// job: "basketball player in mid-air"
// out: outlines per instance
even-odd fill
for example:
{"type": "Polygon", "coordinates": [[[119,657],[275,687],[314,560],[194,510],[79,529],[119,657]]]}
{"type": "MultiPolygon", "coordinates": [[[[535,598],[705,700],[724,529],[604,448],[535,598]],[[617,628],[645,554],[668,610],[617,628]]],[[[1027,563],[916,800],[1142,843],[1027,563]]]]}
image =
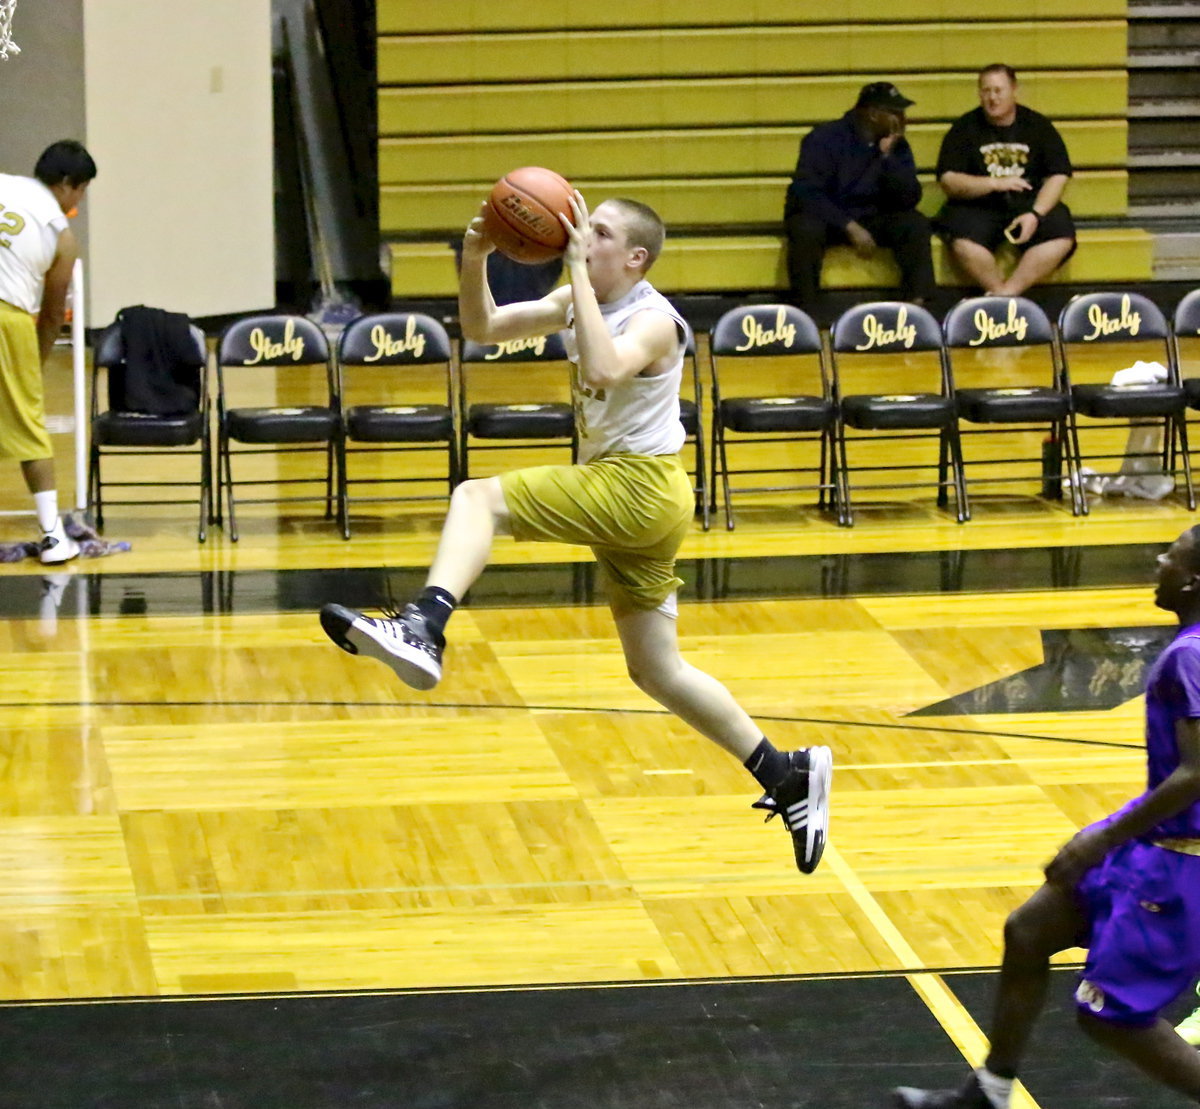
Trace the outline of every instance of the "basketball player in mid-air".
{"type": "Polygon", "coordinates": [[[644,277],[662,248],[665,227],[650,207],[627,199],[608,199],[591,215],[578,191],[572,201],[574,222],[563,219],[569,237],[564,261],[569,282],[537,300],[496,306],[487,284],[484,263],[494,248],[480,215],[466,228],[459,303],[463,335],[488,345],[563,331],[572,367],[572,381],[580,464],[533,467],[464,482],[455,489],[426,587],[401,612],[374,618],[332,603],[322,609],[321,624],[338,647],[385,662],[411,687],[430,690],[441,677],[445,623],[489,560],[494,535],[588,545],[600,564],[630,677],[649,696],[742,761],[765,792],[754,806],[779,815],[792,837],[797,867],[807,874],[816,868],[826,843],[832,756],[823,745],[785,753],[775,748],[721,683],[682,660],[678,645],[675,558],[694,514],[694,492],[679,455],[684,439],[678,400],[687,331],[685,320],[644,277]]]}
{"type": "Polygon", "coordinates": [[[1147,791],[1113,814],[1085,828],[1063,846],[1045,868],[1046,883],[1008,919],[988,1057],[959,1090],[896,1089],[893,1097],[899,1109],[1008,1109],[1014,1079],[1045,998],[1052,954],[1078,945],[1089,950],[1075,996],[1078,1024],[1095,1042],[1128,1059],[1159,1082],[1200,1102],[1200,1054],[1159,1014],[1200,975],[1200,526],[1185,531],[1159,559],[1156,605],[1178,616],[1181,629],[1152,666],[1147,678],[1146,705],[1147,791]]]}

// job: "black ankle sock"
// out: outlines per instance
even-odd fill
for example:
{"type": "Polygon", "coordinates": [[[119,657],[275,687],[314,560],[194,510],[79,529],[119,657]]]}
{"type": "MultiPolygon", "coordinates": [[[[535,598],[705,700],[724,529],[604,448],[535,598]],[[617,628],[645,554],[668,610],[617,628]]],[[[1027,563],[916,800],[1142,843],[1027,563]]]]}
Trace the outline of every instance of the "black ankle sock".
{"type": "Polygon", "coordinates": [[[754,751],[744,764],[764,790],[769,790],[786,776],[790,766],[790,759],[788,753],[778,751],[765,736],[764,736],[754,751]]]}
{"type": "Polygon", "coordinates": [[[426,586],[413,602],[426,618],[427,627],[438,637],[444,638],[445,627],[457,604],[455,597],[444,589],[434,586],[426,586]]]}

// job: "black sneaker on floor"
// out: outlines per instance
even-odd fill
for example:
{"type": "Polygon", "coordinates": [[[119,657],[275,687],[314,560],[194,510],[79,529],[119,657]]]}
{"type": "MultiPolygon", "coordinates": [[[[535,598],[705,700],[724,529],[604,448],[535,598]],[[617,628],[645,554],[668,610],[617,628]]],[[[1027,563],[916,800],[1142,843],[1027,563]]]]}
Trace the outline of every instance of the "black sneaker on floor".
{"type": "Polygon", "coordinates": [[[425,617],[415,605],[409,604],[395,617],[371,617],[337,604],[324,605],[320,614],[321,627],[336,645],[351,654],[361,654],[383,661],[408,685],[421,691],[432,689],[441,678],[444,641],[438,642],[427,626],[425,617]]]}
{"type": "Polygon", "coordinates": [[[980,1086],[976,1075],[972,1073],[964,1086],[957,1090],[930,1090],[908,1087],[900,1087],[893,1090],[893,1101],[897,1109],[993,1109],[992,1105],[980,1086]]]}
{"type": "Polygon", "coordinates": [[[796,863],[800,871],[807,874],[815,870],[822,856],[828,835],[829,801],[832,773],[832,755],[829,747],[816,746],[789,753],[790,769],[781,781],[751,807],[768,810],[767,821],[779,814],[792,836],[796,863]]]}

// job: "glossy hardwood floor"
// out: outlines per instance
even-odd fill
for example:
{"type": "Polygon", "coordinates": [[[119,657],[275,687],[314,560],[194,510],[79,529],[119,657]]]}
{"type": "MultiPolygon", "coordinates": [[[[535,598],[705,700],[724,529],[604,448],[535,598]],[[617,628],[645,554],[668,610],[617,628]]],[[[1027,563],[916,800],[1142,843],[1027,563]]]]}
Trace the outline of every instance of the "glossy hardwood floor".
{"type": "MultiPolygon", "coordinates": [[[[1087,519],[1037,498],[1034,484],[976,497],[974,520],[958,526],[923,489],[863,507],[853,530],[777,496],[746,500],[735,530],[692,531],[682,557],[720,567],[736,564],[745,583],[762,557],[992,552],[993,588],[910,586],[899,557],[869,591],[819,595],[775,583],[760,597],[685,599],[679,631],[686,658],[723,680],[779,747],[828,743],[836,766],[831,846],[814,876],[797,874],[786,833],[748,808],[759,792],[741,766],[663,712],[628,681],[606,609],[550,595],[539,604],[467,606],[453,618],[445,681],[428,695],[407,690],[382,665],[335,651],[314,619],[322,587],[284,603],[289,572],[423,567],[432,554],[443,505],[393,507],[358,517],[349,544],[319,514],[247,509],[236,546],[218,529],[198,546],[190,508],[111,509],[106,534],[133,543],[129,553],[72,564],[48,587],[33,561],[0,568],[0,870],[0,999],[48,999],[597,982],[904,971],[958,1045],[974,1057],[982,1034],[935,971],[997,965],[1003,917],[1039,883],[1040,866],[1073,831],[1141,790],[1141,698],[1101,695],[1125,655],[1090,673],[1098,708],[1047,709],[1018,676],[1045,663],[1044,630],[1168,627],[1152,603],[1150,556],[1115,583],[1055,588],[1048,574],[1006,579],[1003,550],[1164,545],[1197,520],[1179,501],[1096,500],[1087,519]],[[267,590],[214,607],[190,598],[204,575],[266,572],[267,590]],[[976,712],[911,713],[1007,680],[1010,685],[976,712]],[[187,611],[161,612],[136,585],[176,580],[187,611]],[[107,581],[130,602],[100,601],[107,581]]],[[[582,559],[580,551],[499,541],[495,563],[520,567],[582,559]]],[[[0,510],[24,507],[15,472],[0,492],[0,510]]],[[[0,519],[0,541],[24,536],[29,520],[0,519]]]]}

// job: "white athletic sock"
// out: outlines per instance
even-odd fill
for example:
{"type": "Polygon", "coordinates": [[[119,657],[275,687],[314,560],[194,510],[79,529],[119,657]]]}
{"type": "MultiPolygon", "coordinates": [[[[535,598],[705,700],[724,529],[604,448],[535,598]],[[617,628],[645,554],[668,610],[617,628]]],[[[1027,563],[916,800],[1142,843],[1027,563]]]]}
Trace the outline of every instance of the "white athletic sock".
{"type": "Polygon", "coordinates": [[[1004,1078],[994,1075],[985,1067],[979,1067],[976,1071],[976,1076],[980,1087],[991,1104],[997,1109],[1009,1109],[1010,1102],[1014,1079],[1004,1078]]]}
{"type": "Polygon", "coordinates": [[[51,533],[58,521],[58,506],[56,489],[33,494],[35,502],[37,517],[40,526],[45,533],[51,533]]]}

